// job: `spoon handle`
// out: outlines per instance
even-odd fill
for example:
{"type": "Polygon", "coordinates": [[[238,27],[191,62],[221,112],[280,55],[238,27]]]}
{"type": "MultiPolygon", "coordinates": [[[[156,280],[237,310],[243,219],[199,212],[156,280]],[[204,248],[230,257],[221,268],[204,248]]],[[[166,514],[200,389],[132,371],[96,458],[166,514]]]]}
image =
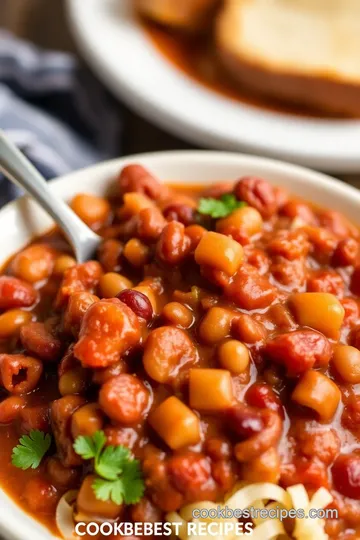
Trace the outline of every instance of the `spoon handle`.
{"type": "Polygon", "coordinates": [[[70,208],[64,201],[52,194],[44,178],[10,140],[6,136],[0,129],[0,171],[13,182],[23,189],[37,201],[41,206],[54,220],[63,231],[74,249],[75,255],[78,262],[82,262],[91,256],[99,241],[99,237],[88,228],[70,208]],[[88,250],[84,250],[84,246],[88,246],[88,250]]]}

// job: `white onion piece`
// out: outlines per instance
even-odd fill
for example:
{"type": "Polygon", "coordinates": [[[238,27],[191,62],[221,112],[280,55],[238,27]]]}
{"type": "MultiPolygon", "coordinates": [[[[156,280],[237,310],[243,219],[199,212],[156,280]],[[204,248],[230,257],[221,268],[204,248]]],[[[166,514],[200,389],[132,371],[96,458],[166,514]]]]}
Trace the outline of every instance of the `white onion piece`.
{"type": "Polygon", "coordinates": [[[56,511],[56,525],[64,540],[80,540],[78,535],[76,535],[75,530],[75,524],[73,516],[73,507],[77,497],[78,491],[76,490],[70,490],[63,495],[60,500],[57,506],[56,511]]]}

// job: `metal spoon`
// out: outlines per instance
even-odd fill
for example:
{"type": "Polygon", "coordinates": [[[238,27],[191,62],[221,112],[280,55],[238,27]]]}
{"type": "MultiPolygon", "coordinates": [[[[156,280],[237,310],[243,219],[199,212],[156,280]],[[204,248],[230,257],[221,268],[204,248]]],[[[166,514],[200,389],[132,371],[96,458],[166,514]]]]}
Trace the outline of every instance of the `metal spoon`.
{"type": "Polygon", "coordinates": [[[43,209],[51,216],[59,227],[64,233],[72,247],[77,260],[80,264],[91,258],[102,239],[83,223],[80,219],[70,208],[65,202],[55,196],[51,191],[46,181],[30,162],[5,135],[0,129],[0,171],[13,182],[17,185],[22,188],[38,202],[43,209]]]}

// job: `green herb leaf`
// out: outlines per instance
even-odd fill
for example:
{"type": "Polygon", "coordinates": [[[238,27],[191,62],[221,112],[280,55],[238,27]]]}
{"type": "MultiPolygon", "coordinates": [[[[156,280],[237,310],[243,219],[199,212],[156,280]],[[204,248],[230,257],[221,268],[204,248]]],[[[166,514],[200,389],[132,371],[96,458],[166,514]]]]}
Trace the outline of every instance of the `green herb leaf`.
{"type": "Polygon", "coordinates": [[[106,441],[106,437],[103,431],[98,431],[92,436],[80,436],[76,438],[74,445],[75,452],[80,455],[84,459],[94,459],[94,469],[97,476],[93,484],[93,488],[96,498],[104,501],[111,500],[115,503],[120,505],[123,501],[127,504],[134,504],[140,500],[144,492],[144,483],[141,471],[140,462],[132,458],[131,452],[124,446],[108,446],[104,448],[106,441]]]}
{"type": "Polygon", "coordinates": [[[198,210],[199,214],[208,215],[216,219],[226,217],[232,213],[236,209],[243,207],[247,205],[245,202],[237,200],[234,194],[223,194],[220,199],[208,198],[201,198],[199,202],[198,210]]]}
{"type": "Polygon", "coordinates": [[[23,470],[31,468],[36,469],[40,464],[42,459],[51,446],[51,436],[38,430],[31,430],[29,434],[21,437],[17,446],[13,449],[11,461],[14,466],[23,470]]]}
{"type": "Polygon", "coordinates": [[[95,495],[98,500],[106,501],[110,500],[118,505],[122,504],[123,500],[123,480],[119,479],[112,481],[107,480],[100,478],[96,478],[92,485],[95,495]]]}
{"type": "Polygon", "coordinates": [[[124,497],[125,503],[129,505],[134,504],[143,496],[144,492],[144,484],[141,473],[140,464],[138,460],[132,460],[126,464],[123,470],[122,478],[124,490],[124,497]]]}
{"type": "Polygon", "coordinates": [[[131,454],[127,447],[121,446],[108,446],[103,452],[95,467],[98,475],[108,480],[115,480],[123,471],[124,467],[131,459],[131,454]]]}
{"type": "Polygon", "coordinates": [[[81,436],[77,437],[74,444],[74,448],[75,452],[79,455],[85,460],[96,458],[100,453],[104,446],[106,442],[106,437],[103,431],[98,431],[92,436],[81,436]]]}

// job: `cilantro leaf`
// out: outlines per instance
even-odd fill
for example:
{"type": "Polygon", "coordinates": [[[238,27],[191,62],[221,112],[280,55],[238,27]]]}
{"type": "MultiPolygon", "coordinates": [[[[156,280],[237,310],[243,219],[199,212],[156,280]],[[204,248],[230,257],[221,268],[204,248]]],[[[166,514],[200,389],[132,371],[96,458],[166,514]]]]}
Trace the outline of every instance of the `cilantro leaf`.
{"type": "Polygon", "coordinates": [[[100,455],[100,453],[104,446],[106,442],[106,437],[103,431],[98,431],[92,436],[81,436],[77,437],[74,444],[74,448],[75,452],[79,455],[85,460],[95,458],[100,455]]]}
{"type": "Polygon", "coordinates": [[[124,499],[126,504],[135,504],[143,496],[144,492],[144,484],[141,473],[140,464],[138,460],[133,460],[128,462],[125,466],[121,477],[123,482],[124,492],[124,499]]]}
{"type": "Polygon", "coordinates": [[[134,504],[140,500],[144,492],[144,482],[142,476],[140,464],[138,460],[133,459],[129,449],[122,445],[116,446],[111,445],[104,448],[106,441],[106,437],[103,431],[99,431],[91,436],[80,436],[76,438],[74,445],[75,452],[79,454],[84,459],[94,459],[94,470],[97,476],[93,483],[93,488],[96,498],[104,501],[111,500],[115,503],[120,505],[123,501],[127,504],[134,504]]]}
{"type": "Polygon", "coordinates": [[[51,446],[51,436],[39,430],[31,430],[29,435],[25,435],[20,438],[19,443],[13,450],[12,454],[11,461],[14,466],[23,470],[31,468],[35,469],[39,466],[42,459],[51,446]]]}
{"type": "Polygon", "coordinates": [[[110,500],[118,505],[122,504],[124,499],[123,494],[123,480],[119,479],[111,481],[100,478],[96,478],[94,481],[92,486],[96,497],[99,500],[105,501],[110,500]]]}
{"type": "Polygon", "coordinates": [[[234,194],[223,194],[220,199],[208,198],[201,198],[198,207],[198,211],[200,214],[209,215],[215,219],[220,218],[226,217],[231,214],[234,210],[246,206],[246,203],[242,201],[238,201],[234,194]]]}
{"type": "Polygon", "coordinates": [[[115,480],[123,471],[123,469],[127,462],[131,459],[131,454],[127,447],[121,446],[108,446],[102,453],[100,458],[95,466],[96,471],[99,476],[108,480],[115,480]]]}

